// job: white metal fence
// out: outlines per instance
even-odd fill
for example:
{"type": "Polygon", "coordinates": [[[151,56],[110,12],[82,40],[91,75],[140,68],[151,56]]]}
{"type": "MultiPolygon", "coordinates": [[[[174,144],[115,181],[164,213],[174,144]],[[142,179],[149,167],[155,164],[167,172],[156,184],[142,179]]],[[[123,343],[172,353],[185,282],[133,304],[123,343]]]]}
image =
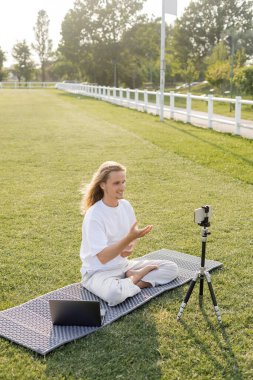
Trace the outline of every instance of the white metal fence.
{"type": "MultiPolygon", "coordinates": [[[[243,100],[239,95],[235,99],[229,98],[219,98],[212,95],[204,96],[198,96],[190,94],[181,94],[173,92],[164,93],[164,116],[168,118],[182,120],[185,122],[233,133],[237,135],[241,135],[249,138],[253,138],[253,120],[242,120],[241,115],[242,105],[253,105],[253,101],[247,100],[243,100]],[[220,102],[234,105],[234,117],[227,117],[214,113],[214,102],[220,102]],[[193,98],[206,103],[206,112],[200,112],[192,109],[192,102],[193,98]],[[185,99],[185,108],[175,107],[177,97],[185,99]]],[[[130,108],[134,108],[141,111],[147,112],[151,112],[157,115],[160,115],[160,92],[144,90],[119,88],[86,84],[66,83],[57,83],[56,88],[66,91],[85,96],[93,97],[99,99],[130,108]]]]}
{"type": "Polygon", "coordinates": [[[57,82],[37,82],[39,81],[27,82],[10,81],[8,82],[0,82],[0,89],[27,89],[46,88],[54,88],[57,82]]]}

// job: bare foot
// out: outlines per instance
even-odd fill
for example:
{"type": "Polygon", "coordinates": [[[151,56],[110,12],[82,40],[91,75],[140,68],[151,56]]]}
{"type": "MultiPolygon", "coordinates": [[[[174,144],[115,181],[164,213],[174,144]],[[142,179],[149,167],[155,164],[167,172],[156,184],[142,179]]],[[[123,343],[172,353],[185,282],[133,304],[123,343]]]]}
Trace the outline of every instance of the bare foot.
{"type": "MultiPolygon", "coordinates": [[[[158,269],[158,266],[156,265],[147,265],[147,266],[139,270],[128,270],[126,273],[126,277],[131,278],[134,284],[138,285],[140,287],[138,284],[144,281],[141,281],[143,277],[153,270],[158,269]]],[[[145,287],[147,287],[146,285],[145,287]]]]}
{"type": "Polygon", "coordinates": [[[139,281],[136,285],[141,289],[145,288],[152,287],[152,284],[148,282],[142,281],[143,280],[139,281]]]}

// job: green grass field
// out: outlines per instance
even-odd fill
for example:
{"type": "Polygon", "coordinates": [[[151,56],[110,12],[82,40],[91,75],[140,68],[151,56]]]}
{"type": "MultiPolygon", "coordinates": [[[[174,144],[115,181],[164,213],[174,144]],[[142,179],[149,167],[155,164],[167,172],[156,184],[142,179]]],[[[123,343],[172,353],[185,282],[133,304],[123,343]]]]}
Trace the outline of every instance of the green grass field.
{"type": "Polygon", "coordinates": [[[80,266],[79,253],[82,217],[79,212],[79,187],[84,178],[87,182],[99,164],[106,160],[117,160],[128,167],[128,182],[126,196],[134,207],[140,225],[154,224],[153,232],[140,241],[134,257],[162,248],[167,248],[200,256],[200,227],[193,222],[193,210],[204,204],[211,204],[214,211],[207,246],[207,258],[221,261],[225,266],[213,273],[212,280],[222,315],[223,327],[219,327],[206,286],[203,309],[199,308],[197,288],[193,293],[180,323],[175,320],[188,285],[159,296],[135,311],[94,334],[59,348],[44,358],[22,347],[0,338],[0,379],[72,379],[99,380],[134,379],[138,380],[253,379],[253,315],[252,311],[253,281],[252,267],[253,245],[252,231],[253,205],[253,141],[171,121],[160,123],[157,117],[91,99],[78,97],[54,90],[2,90],[0,94],[1,219],[0,310],[15,306],[37,296],[80,280],[80,266]]]}

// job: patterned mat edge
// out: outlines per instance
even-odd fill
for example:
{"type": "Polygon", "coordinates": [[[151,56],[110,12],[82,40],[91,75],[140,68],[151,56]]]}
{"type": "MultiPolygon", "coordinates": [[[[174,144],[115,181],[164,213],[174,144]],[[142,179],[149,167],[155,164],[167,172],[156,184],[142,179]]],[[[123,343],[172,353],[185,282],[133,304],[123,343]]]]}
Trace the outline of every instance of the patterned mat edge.
{"type": "MultiPolygon", "coordinates": [[[[66,340],[62,343],[62,342],[47,350],[41,351],[43,350],[36,350],[36,351],[30,347],[31,346],[25,344],[21,344],[18,340],[12,339],[11,339],[3,334],[0,335],[0,337],[2,337],[9,340],[9,342],[14,343],[25,348],[44,356],[55,350],[57,348],[81,338],[96,332],[104,327],[109,325],[110,324],[132,312],[158,296],[169,290],[171,290],[167,288],[163,288],[165,289],[160,289],[160,291],[156,294],[152,296],[150,296],[146,298],[142,302],[138,303],[138,306],[133,307],[123,312],[118,316],[100,326],[101,327],[94,328],[94,330],[90,332],[88,333],[90,334],[85,333],[79,336],[78,338],[72,339],[71,338],[66,340]]],[[[184,285],[191,280],[187,279],[186,280],[175,286],[170,289],[172,290],[184,285]]],[[[23,304],[7,309],[10,310],[16,308],[20,306],[26,306],[24,305],[34,300],[31,300],[23,304]]],[[[6,321],[10,321],[10,320],[14,323],[16,322],[14,321],[13,321],[9,318],[2,316],[6,321]]],[[[72,283],[74,284],[69,284],[72,285],[80,285],[80,283],[72,283]]],[[[50,292],[45,294],[48,294],[53,293],[54,291],[50,292]]],[[[62,289],[66,288],[67,287],[63,287],[62,289]]],[[[37,297],[35,298],[39,298],[41,297],[37,297]]],[[[24,325],[23,328],[25,328],[24,325]]]]}

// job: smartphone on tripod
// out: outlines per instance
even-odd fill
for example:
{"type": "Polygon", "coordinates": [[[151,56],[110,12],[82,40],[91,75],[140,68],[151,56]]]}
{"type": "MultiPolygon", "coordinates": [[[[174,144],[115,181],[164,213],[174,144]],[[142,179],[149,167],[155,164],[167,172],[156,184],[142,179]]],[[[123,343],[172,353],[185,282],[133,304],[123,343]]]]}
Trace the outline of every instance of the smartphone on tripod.
{"type": "Polygon", "coordinates": [[[210,219],[212,215],[212,207],[209,205],[205,205],[207,206],[202,206],[201,208],[195,209],[194,214],[194,222],[201,226],[207,225],[208,227],[210,224],[210,219]]]}

